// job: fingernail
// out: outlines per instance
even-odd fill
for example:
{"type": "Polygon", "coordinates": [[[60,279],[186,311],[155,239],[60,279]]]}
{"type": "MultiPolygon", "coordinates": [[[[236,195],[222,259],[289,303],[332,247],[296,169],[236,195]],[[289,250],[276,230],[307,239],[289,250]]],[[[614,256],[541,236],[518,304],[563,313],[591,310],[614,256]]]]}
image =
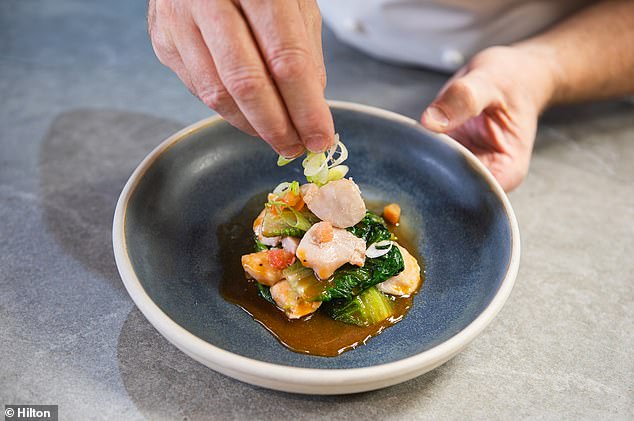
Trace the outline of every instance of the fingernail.
{"type": "Polygon", "coordinates": [[[331,145],[332,141],[332,137],[328,137],[321,134],[313,134],[302,139],[307,149],[313,152],[321,152],[327,149],[331,145]]]}
{"type": "Polygon", "coordinates": [[[449,124],[449,120],[447,115],[439,108],[435,106],[429,106],[425,112],[425,113],[430,121],[431,122],[443,128],[447,127],[449,124]]]}
{"type": "Polygon", "coordinates": [[[305,150],[303,146],[301,145],[294,145],[280,150],[280,154],[286,158],[291,159],[303,154],[304,150],[305,150]]]}

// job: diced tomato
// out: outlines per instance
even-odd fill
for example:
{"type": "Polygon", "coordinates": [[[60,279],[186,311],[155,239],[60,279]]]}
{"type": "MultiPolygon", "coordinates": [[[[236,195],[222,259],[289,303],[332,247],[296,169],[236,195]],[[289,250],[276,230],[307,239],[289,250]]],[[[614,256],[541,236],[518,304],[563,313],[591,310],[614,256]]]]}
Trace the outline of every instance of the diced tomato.
{"type": "Polygon", "coordinates": [[[281,200],[285,203],[286,203],[290,206],[295,206],[301,198],[301,196],[292,192],[291,190],[288,190],[285,194],[283,198],[281,200]]]}
{"type": "Polygon", "coordinates": [[[293,264],[295,260],[295,256],[291,253],[283,249],[272,249],[268,251],[268,257],[270,265],[275,268],[279,269],[283,269],[293,264]]]}
{"type": "Polygon", "coordinates": [[[400,206],[396,203],[390,203],[384,207],[383,213],[383,217],[390,223],[394,225],[398,224],[400,219],[401,211],[400,206]]]}
{"type": "Polygon", "coordinates": [[[300,197],[297,203],[294,205],[294,209],[298,211],[301,211],[303,208],[305,204],[304,199],[300,197]]]}

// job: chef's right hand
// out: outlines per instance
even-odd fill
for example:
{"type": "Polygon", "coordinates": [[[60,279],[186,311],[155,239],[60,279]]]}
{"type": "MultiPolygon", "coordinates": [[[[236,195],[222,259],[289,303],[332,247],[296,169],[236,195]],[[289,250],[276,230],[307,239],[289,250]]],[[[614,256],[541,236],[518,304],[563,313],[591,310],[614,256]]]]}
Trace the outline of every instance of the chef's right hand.
{"type": "Polygon", "coordinates": [[[295,157],[307,149],[315,152],[324,150],[332,144],[334,133],[333,120],[323,95],[326,81],[321,42],[321,17],[315,0],[276,0],[263,2],[256,0],[150,0],[148,8],[148,27],[154,50],[161,63],[172,69],[190,90],[203,102],[235,126],[250,134],[259,136],[285,157],[295,157]]]}

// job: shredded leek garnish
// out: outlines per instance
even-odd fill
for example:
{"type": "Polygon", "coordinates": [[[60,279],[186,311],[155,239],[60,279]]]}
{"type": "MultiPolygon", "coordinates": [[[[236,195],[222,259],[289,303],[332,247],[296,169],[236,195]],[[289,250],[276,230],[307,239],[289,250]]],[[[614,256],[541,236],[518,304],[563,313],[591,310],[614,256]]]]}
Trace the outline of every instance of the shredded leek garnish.
{"type": "Polygon", "coordinates": [[[391,250],[393,246],[393,242],[390,240],[383,240],[372,244],[367,248],[366,253],[366,257],[371,258],[377,258],[382,256],[386,254],[391,250]]]}
{"type": "Polygon", "coordinates": [[[273,193],[278,196],[279,196],[285,192],[289,188],[291,183],[287,182],[281,182],[273,191],[273,193]]]}
{"type": "Polygon", "coordinates": [[[302,161],[302,165],[304,169],[304,175],[307,177],[314,177],[324,169],[327,168],[327,157],[325,153],[317,153],[307,152],[306,158],[302,161]]]}
{"type": "MultiPolygon", "coordinates": [[[[329,182],[343,178],[347,173],[349,169],[346,165],[341,165],[348,157],[348,151],[344,144],[339,139],[339,135],[335,134],[334,139],[334,143],[327,152],[315,153],[308,151],[302,162],[304,170],[304,174],[308,182],[314,183],[321,186],[329,182]]],[[[296,158],[290,159],[285,158],[280,155],[278,158],[278,166],[282,166],[291,162],[296,158]]]]}
{"type": "Polygon", "coordinates": [[[273,194],[279,197],[283,197],[289,190],[295,195],[300,195],[300,187],[299,182],[295,181],[291,182],[282,182],[273,190],[273,194]]]}
{"type": "Polygon", "coordinates": [[[299,182],[295,181],[294,181],[290,184],[289,188],[292,193],[296,195],[299,195],[300,193],[300,187],[299,182]]]}
{"type": "Polygon", "coordinates": [[[281,155],[278,156],[277,165],[280,166],[284,166],[294,161],[297,158],[286,158],[281,155]]]}
{"type": "Polygon", "coordinates": [[[333,181],[344,178],[347,173],[348,173],[349,169],[349,167],[345,165],[339,165],[329,170],[328,175],[328,181],[333,181]]]}

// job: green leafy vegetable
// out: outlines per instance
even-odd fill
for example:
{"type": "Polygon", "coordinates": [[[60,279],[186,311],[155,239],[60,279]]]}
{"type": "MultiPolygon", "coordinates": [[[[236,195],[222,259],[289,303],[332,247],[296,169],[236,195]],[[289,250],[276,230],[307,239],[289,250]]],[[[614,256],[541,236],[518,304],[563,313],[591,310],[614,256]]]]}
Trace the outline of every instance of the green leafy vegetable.
{"type": "Polygon", "coordinates": [[[400,252],[397,247],[393,247],[388,253],[380,257],[372,259],[366,259],[364,267],[358,267],[348,264],[335,271],[334,275],[327,281],[328,285],[315,301],[329,301],[335,299],[340,299],[349,300],[366,289],[384,281],[396,275],[404,270],[404,261],[400,252]]]}
{"type": "Polygon", "coordinates": [[[331,278],[327,281],[328,285],[316,300],[321,301],[329,301],[335,299],[340,299],[349,300],[362,291],[361,284],[367,284],[372,278],[372,271],[365,267],[358,267],[347,264],[335,271],[331,278]]]}
{"type": "Polygon", "coordinates": [[[362,292],[362,293],[347,301],[339,300],[334,301],[325,306],[327,313],[334,319],[346,323],[361,326],[370,326],[380,322],[392,316],[393,312],[393,302],[386,295],[382,293],[375,287],[371,287],[362,292]]]}
{"type": "Polygon", "coordinates": [[[258,252],[271,249],[270,248],[270,247],[260,242],[257,236],[254,236],[254,251],[257,252],[258,252]]]}
{"type": "Polygon", "coordinates": [[[276,305],[276,304],[270,293],[270,287],[267,286],[256,282],[258,289],[258,294],[267,301],[271,303],[272,304],[276,305]]]}
{"type": "MultiPolygon", "coordinates": [[[[359,267],[347,264],[338,269],[327,282],[327,286],[316,300],[321,301],[329,301],[335,299],[351,300],[354,296],[359,294],[366,289],[384,281],[404,270],[404,260],[397,247],[392,247],[389,252],[382,256],[375,258],[367,258],[363,267],[359,267]]],[[[384,240],[389,240],[392,236],[384,221],[380,216],[368,211],[362,220],[354,226],[347,229],[354,235],[365,240],[367,245],[384,240]]]]}
{"type": "Polygon", "coordinates": [[[267,237],[284,236],[302,237],[305,232],[313,225],[315,218],[309,211],[297,211],[293,209],[285,209],[276,213],[267,204],[267,208],[262,225],[262,234],[267,237]]]}
{"type": "Polygon", "coordinates": [[[347,230],[356,236],[365,240],[368,246],[383,240],[388,240],[392,238],[392,236],[383,218],[376,214],[370,211],[367,211],[363,219],[358,223],[347,230]]]}
{"type": "Polygon", "coordinates": [[[262,224],[262,234],[267,237],[286,236],[302,237],[303,235],[318,219],[306,206],[300,210],[296,210],[294,206],[296,202],[301,200],[300,193],[300,184],[296,181],[280,183],[276,188],[265,205],[266,209],[262,224]],[[294,201],[288,202],[292,199],[297,199],[294,201]]]}
{"type": "Polygon", "coordinates": [[[294,264],[283,270],[283,274],[289,283],[292,289],[303,299],[307,301],[315,301],[321,294],[327,286],[327,283],[317,279],[312,269],[305,267],[298,260],[294,264]]]}
{"type": "Polygon", "coordinates": [[[366,288],[382,282],[398,274],[404,270],[404,259],[398,247],[392,247],[392,249],[386,254],[377,258],[367,259],[364,267],[372,271],[372,278],[368,282],[361,285],[362,288],[366,288]]]}

